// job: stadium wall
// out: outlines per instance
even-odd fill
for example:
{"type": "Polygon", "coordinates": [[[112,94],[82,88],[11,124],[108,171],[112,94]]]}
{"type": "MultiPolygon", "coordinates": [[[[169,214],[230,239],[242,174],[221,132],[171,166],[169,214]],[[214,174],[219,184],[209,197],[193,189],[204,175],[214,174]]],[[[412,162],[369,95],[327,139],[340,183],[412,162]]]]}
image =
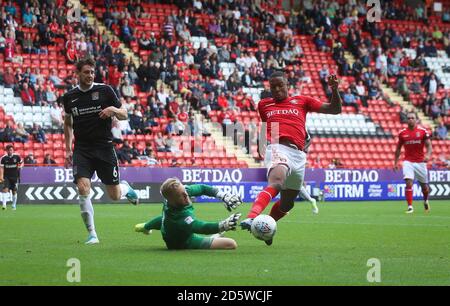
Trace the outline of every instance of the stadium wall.
{"type": "MultiPolygon", "coordinates": [[[[244,201],[249,202],[253,201],[260,190],[266,186],[266,169],[227,169],[169,168],[123,167],[120,172],[121,178],[127,180],[139,193],[143,203],[160,203],[162,198],[159,192],[159,187],[164,180],[170,177],[179,177],[185,184],[196,183],[202,183],[216,186],[222,189],[240,194],[244,201]]],[[[312,169],[307,169],[305,179],[309,190],[320,187],[325,201],[358,201],[403,200],[405,187],[401,171],[382,170],[312,169]]],[[[78,204],[76,187],[73,181],[72,170],[59,167],[25,167],[21,173],[21,183],[19,187],[18,198],[19,203],[30,204],[52,203],[57,204],[78,204]]],[[[431,190],[430,199],[450,199],[450,170],[429,170],[429,177],[431,190]]],[[[96,203],[107,203],[111,202],[97,177],[94,176],[91,194],[96,203]]],[[[414,199],[420,199],[422,195],[420,188],[416,183],[414,187],[414,199]]],[[[211,198],[203,197],[196,200],[200,202],[206,201],[211,202],[211,198]]]]}

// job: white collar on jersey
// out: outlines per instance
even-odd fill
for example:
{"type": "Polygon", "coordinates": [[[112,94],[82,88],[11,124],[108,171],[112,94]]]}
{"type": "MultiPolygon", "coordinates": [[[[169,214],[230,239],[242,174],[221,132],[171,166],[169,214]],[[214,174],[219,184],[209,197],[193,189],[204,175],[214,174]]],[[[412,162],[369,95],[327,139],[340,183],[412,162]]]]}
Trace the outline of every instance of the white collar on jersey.
{"type": "Polygon", "coordinates": [[[77,87],[80,91],[85,92],[86,92],[90,91],[93,87],[94,85],[98,85],[102,83],[97,83],[93,82],[91,86],[87,89],[85,90],[81,89],[80,85],[77,85],[77,87]]]}

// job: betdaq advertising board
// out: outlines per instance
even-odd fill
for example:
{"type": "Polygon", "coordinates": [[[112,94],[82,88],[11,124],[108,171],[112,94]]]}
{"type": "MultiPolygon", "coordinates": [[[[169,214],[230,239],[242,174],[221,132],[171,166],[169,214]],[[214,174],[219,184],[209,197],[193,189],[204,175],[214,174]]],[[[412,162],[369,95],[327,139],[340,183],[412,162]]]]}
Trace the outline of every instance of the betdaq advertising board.
{"type": "MultiPolygon", "coordinates": [[[[120,170],[121,179],[127,180],[139,193],[142,203],[161,203],[162,198],[159,192],[159,187],[164,180],[171,177],[176,177],[186,184],[202,183],[215,186],[222,190],[239,194],[245,202],[253,202],[258,193],[266,186],[266,169],[214,169],[192,168],[143,168],[125,167],[120,170]]],[[[404,199],[405,184],[402,179],[401,171],[382,170],[328,169],[307,169],[305,177],[308,191],[319,188],[323,194],[325,201],[361,201],[400,200],[404,199]]],[[[25,167],[21,173],[21,183],[19,187],[19,203],[37,204],[44,203],[54,203],[63,204],[78,203],[78,197],[73,178],[72,170],[59,167],[25,167]]],[[[430,199],[450,199],[450,170],[429,170],[430,199]]],[[[104,187],[94,174],[91,192],[91,196],[95,203],[111,203],[104,187]]],[[[419,185],[414,184],[414,198],[419,199],[422,195],[419,185]]],[[[206,197],[200,197],[197,201],[204,202],[213,200],[206,197]]]]}

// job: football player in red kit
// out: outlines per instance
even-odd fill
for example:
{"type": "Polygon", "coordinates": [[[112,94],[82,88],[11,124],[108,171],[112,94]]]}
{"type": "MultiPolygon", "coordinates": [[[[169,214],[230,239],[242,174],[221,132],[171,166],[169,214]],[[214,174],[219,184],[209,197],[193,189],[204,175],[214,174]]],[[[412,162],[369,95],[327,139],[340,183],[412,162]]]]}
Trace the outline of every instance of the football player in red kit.
{"type": "Polygon", "coordinates": [[[412,204],[413,200],[413,183],[414,179],[418,180],[422,189],[424,201],[424,206],[425,212],[430,212],[430,205],[428,200],[429,190],[428,181],[427,162],[431,159],[432,148],[429,134],[427,130],[417,125],[417,115],[413,112],[409,112],[407,115],[407,121],[408,127],[400,131],[399,138],[395,154],[394,170],[398,170],[398,162],[401,152],[402,145],[405,149],[405,155],[403,165],[403,174],[406,185],[405,195],[408,206],[406,213],[413,213],[413,208],[412,204]],[[424,154],[424,146],[426,146],[426,154],[424,154]]]}
{"type": "MultiPolygon", "coordinates": [[[[314,98],[303,96],[288,96],[288,82],[283,72],[276,72],[271,75],[269,80],[272,97],[261,100],[258,105],[258,112],[263,122],[267,125],[266,136],[268,143],[265,153],[265,165],[268,170],[268,186],[259,193],[246,219],[241,222],[241,228],[250,230],[253,219],[260,214],[275,197],[281,192],[281,199],[274,204],[269,214],[277,221],[287,214],[292,208],[303,184],[306,160],[305,146],[306,132],[306,116],[308,112],[316,112],[330,114],[340,114],[342,107],[342,101],[338,89],[338,78],[334,75],[329,75],[328,84],[332,90],[331,103],[325,103],[314,98]]],[[[272,245],[272,239],[265,244],[272,245]]]]}

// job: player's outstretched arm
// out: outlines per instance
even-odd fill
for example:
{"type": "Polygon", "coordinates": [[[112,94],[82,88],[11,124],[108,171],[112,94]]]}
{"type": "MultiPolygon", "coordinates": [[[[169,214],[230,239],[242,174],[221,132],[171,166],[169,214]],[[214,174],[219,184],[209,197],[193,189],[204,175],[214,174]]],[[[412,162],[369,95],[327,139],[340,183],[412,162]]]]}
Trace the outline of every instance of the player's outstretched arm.
{"type": "Polygon", "coordinates": [[[105,119],[110,118],[114,116],[119,120],[125,120],[128,118],[128,114],[126,109],[124,108],[118,108],[113,106],[109,106],[101,111],[99,114],[99,115],[101,119],[105,119]]]}
{"type": "Polygon", "coordinates": [[[162,225],[162,216],[159,216],[152,219],[145,223],[144,228],[147,230],[151,230],[155,229],[156,230],[160,230],[162,225]]]}
{"type": "Polygon", "coordinates": [[[333,74],[328,77],[328,84],[330,87],[332,91],[332,95],[330,103],[324,103],[320,109],[319,113],[334,114],[340,114],[342,111],[342,100],[340,96],[338,87],[339,83],[339,81],[336,76],[336,75],[333,74]]]}
{"type": "Polygon", "coordinates": [[[235,213],[226,219],[220,222],[219,223],[219,228],[220,232],[234,230],[236,230],[237,225],[239,220],[241,216],[241,213],[235,213]]]}
{"type": "Polygon", "coordinates": [[[201,184],[192,185],[186,186],[186,190],[189,196],[192,197],[205,195],[207,196],[214,197],[223,201],[225,208],[229,211],[236,208],[243,203],[239,195],[232,194],[220,191],[218,188],[212,186],[201,184]]]}
{"type": "Polygon", "coordinates": [[[64,133],[65,139],[64,137],[66,153],[65,167],[67,168],[71,166],[72,164],[72,158],[73,154],[72,150],[73,132],[72,120],[72,116],[68,114],[65,114],[64,121],[64,133]]]}

